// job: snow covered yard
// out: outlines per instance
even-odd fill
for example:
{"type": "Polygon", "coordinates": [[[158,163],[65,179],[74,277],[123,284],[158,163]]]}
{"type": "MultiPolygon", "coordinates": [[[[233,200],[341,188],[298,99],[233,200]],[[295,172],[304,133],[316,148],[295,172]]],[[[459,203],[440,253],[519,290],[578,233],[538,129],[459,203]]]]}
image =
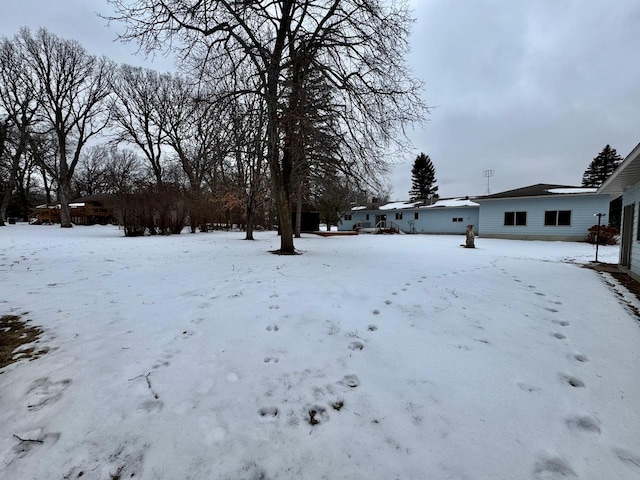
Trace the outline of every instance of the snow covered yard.
{"type": "MultiPolygon", "coordinates": [[[[41,344],[51,350],[37,360],[17,362],[0,370],[0,479],[210,479],[235,480],[328,479],[640,479],[640,326],[610,277],[579,266],[594,259],[594,247],[588,244],[477,239],[475,251],[461,248],[462,236],[412,236],[304,237],[295,244],[305,254],[289,258],[267,254],[280,244],[274,233],[258,233],[256,242],[243,241],[237,232],[127,239],[114,227],[77,227],[70,230],[20,225],[0,228],[0,315],[19,314],[44,330],[41,344]]],[[[616,262],[618,247],[603,247],[599,259],[616,262]]]]}

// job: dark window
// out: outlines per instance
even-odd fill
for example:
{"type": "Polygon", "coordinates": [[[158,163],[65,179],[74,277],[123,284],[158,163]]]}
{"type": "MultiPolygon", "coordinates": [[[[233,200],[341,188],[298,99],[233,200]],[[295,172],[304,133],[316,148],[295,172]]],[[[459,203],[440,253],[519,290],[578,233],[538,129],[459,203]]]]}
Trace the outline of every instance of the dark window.
{"type": "Polygon", "coordinates": [[[568,211],[558,211],[558,225],[563,226],[570,226],[571,224],[571,212],[570,210],[568,211]]]}
{"type": "Polygon", "coordinates": [[[458,222],[463,222],[463,218],[462,217],[458,217],[458,222]]]}
{"type": "Polygon", "coordinates": [[[566,210],[564,211],[545,211],[545,215],[544,226],[571,226],[571,210],[566,210]]]}
{"type": "Polygon", "coordinates": [[[452,222],[456,222],[459,220],[455,217],[453,217],[452,220],[452,222]]]}
{"type": "Polygon", "coordinates": [[[370,218],[369,214],[366,214],[366,220],[369,220],[370,218]]]}
{"type": "Polygon", "coordinates": [[[515,212],[505,212],[504,215],[504,225],[507,226],[511,226],[515,225],[515,212]]]}
{"type": "Polygon", "coordinates": [[[395,219],[398,220],[402,220],[403,216],[404,215],[400,212],[399,212],[395,214],[395,219]]]}
{"type": "Polygon", "coordinates": [[[520,211],[518,212],[504,212],[504,226],[527,226],[527,211],[520,211]]]}
{"type": "Polygon", "coordinates": [[[419,217],[419,214],[420,213],[416,212],[414,214],[414,218],[416,221],[419,217]]]}
{"type": "Polygon", "coordinates": [[[351,214],[348,214],[344,215],[344,220],[348,220],[346,221],[352,220],[352,216],[351,214]]]}

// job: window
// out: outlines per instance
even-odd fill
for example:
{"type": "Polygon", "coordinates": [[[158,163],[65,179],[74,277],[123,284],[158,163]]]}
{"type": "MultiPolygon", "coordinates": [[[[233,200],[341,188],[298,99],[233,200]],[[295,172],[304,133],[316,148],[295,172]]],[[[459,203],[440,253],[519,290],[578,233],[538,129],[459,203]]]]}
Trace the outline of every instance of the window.
{"type": "Polygon", "coordinates": [[[345,214],[344,216],[344,220],[348,221],[352,220],[352,215],[350,214],[345,214]]]}
{"type": "Polygon", "coordinates": [[[515,212],[504,212],[504,226],[527,226],[527,211],[517,211],[515,212]]]}
{"type": "Polygon", "coordinates": [[[403,219],[403,215],[402,212],[397,212],[395,215],[395,219],[397,220],[401,220],[403,219]]]}
{"type": "Polygon", "coordinates": [[[415,212],[414,215],[414,219],[417,220],[419,219],[419,212],[415,212]]]}
{"type": "Polygon", "coordinates": [[[366,214],[366,220],[368,221],[370,218],[369,214],[366,214]]]}
{"type": "Polygon", "coordinates": [[[463,222],[463,218],[461,217],[453,217],[452,220],[452,222],[463,222]]]}
{"type": "Polygon", "coordinates": [[[546,226],[571,226],[571,210],[565,210],[563,211],[545,211],[544,224],[546,226]]]}

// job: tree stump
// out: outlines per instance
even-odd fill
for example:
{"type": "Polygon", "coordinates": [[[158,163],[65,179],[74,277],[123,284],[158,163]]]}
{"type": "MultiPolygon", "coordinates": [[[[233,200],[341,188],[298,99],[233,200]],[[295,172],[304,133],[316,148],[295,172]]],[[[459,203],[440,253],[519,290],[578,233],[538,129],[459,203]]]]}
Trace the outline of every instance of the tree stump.
{"type": "Polygon", "coordinates": [[[473,229],[473,225],[468,225],[466,231],[466,241],[465,248],[475,248],[475,244],[474,243],[475,237],[473,229]]]}

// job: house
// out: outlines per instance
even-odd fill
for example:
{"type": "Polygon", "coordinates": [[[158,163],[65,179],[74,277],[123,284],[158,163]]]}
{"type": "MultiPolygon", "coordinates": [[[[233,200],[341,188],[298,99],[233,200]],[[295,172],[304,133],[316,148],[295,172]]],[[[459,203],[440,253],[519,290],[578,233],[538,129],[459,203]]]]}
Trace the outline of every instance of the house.
{"type": "Polygon", "coordinates": [[[473,225],[475,233],[482,237],[530,240],[584,241],[588,234],[588,229],[598,222],[594,214],[609,212],[609,194],[597,193],[597,189],[553,184],[537,184],[513,190],[471,199],[467,197],[440,200],[433,204],[425,204],[421,202],[394,202],[379,206],[355,206],[343,218],[338,230],[377,231],[381,228],[389,228],[408,233],[445,234],[464,234],[468,225],[473,225]]]}
{"type": "Polygon", "coordinates": [[[640,282],[640,224],[637,213],[640,209],[640,144],[638,144],[598,190],[599,194],[610,195],[613,200],[622,196],[621,248],[620,252],[619,265],[629,270],[630,275],[640,282]]]}
{"type": "MultiPolygon", "coordinates": [[[[94,195],[73,200],[69,205],[70,209],[71,221],[75,224],[79,225],[106,224],[112,219],[112,211],[104,205],[109,201],[109,195],[103,194],[94,195]]],[[[60,204],[46,204],[37,206],[29,216],[29,223],[38,225],[43,224],[60,223],[60,204]]]]}
{"type": "Polygon", "coordinates": [[[597,194],[596,188],[587,188],[550,184],[538,184],[477,198],[473,200],[479,204],[480,229],[483,237],[494,238],[532,240],[582,241],[586,238],[589,228],[596,224],[595,214],[609,212],[609,194],[597,194]]]}
{"type": "Polygon", "coordinates": [[[343,216],[339,230],[375,231],[381,229],[393,229],[407,233],[448,234],[464,234],[468,225],[474,225],[474,231],[478,232],[478,204],[467,198],[441,199],[432,204],[421,202],[393,202],[378,206],[356,206],[347,214],[343,216]]]}

